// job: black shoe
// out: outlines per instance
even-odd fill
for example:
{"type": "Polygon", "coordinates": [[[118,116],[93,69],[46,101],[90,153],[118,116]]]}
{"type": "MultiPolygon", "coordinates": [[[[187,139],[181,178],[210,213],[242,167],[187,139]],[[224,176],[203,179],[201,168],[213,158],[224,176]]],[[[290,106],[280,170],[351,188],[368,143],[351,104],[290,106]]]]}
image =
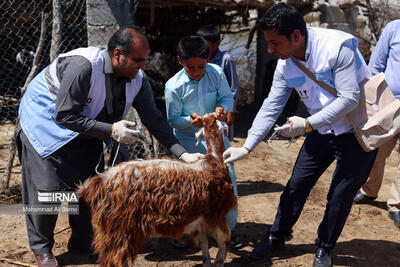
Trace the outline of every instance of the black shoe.
{"type": "Polygon", "coordinates": [[[331,260],[331,256],[322,248],[318,248],[314,259],[312,267],[331,267],[332,265],[331,260]]]}
{"type": "Polygon", "coordinates": [[[256,246],[251,253],[249,257],[254,260],[261,260],[270,258],[272,255],[274,253],[284,246],[285,239],[283,238],[277,238],[272,235],[273,234],[268,234],[264,241],[257,245],[256,246]]]}
{"type": "Polygon", "coordinates": [[[389,212],[388,214],[389,218],[393,220],[396,227],[400,228],[400,211],[396,211],[392,212],[389,212]]]}
{"type": "Polygon", "coordinates": [[[353,200],[353,203],[356,204],[368,204],[373,202],[376,198],[377,197],[370,197],[366,195],[365,195],[359,190],[355,196],[353,200]]]}

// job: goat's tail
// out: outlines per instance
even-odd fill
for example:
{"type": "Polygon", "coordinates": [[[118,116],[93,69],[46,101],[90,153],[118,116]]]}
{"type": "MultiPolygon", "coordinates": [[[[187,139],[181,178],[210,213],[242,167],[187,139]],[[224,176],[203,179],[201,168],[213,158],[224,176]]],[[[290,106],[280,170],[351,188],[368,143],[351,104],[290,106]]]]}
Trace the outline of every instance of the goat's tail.
{"type": "Polygon", "coordinates": [[[102,191],[103,184],[103,180],[100,174],[96,176],[88,179],[82,184],[78,187],[78,189],[79,197],[84,199],[84,201],[91,204],[91,203],[95,203],[100,200],[103,199],[103,189],[102,191]]]}

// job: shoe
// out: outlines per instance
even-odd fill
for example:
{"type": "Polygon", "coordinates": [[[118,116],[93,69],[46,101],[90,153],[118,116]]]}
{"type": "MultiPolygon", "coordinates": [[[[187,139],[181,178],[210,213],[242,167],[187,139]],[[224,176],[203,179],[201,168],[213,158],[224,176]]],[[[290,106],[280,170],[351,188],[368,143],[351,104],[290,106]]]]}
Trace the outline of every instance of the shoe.
{"type": "Polygon", "coordinates": [[[253,250],[250,255],[250,258],[254,260],[262,260],[270,258],[274,252],[275,253],[278,250],[284,246],[285,239],[279,238],[274,237],[272,234],[268,234],[268,235],[264,240],[264,241],[257,245],[253,250]]]}
{"type": "Polygon", "coordinates": [[[393,220],[396,227],[400,228],[400,211],[392,211],[394,212],[389,212],[388,214],[389,218],[393,220]]]}
{"type": "Polygon", "coordinates": [[[365,195],[359,190],[355,196],[353,200],[353,203],[356,204],[368,204],[372,202],[376,199],[376,197],[372,197],[365,195]]]}
{"type": "Polygon", "coordinates": [[[57,261],[53,253],[49,252],[50,253],[38,254],[40,255],[35,255],[35,257],[38,267],[57,267],[59,266],[57,261]]]}
{"type": "Polygon", "coordinates": [[[238,249],[242,247],[243,245],[243,244],[240,239],[240,236],[239,235],[232,232],[231,234],[231,238],[230,247],[232,249],[238,249]]]}
{"type": "Polygon", "coordinates": [[[312,267],[331,267],[332,265],[331,260],[331,256],[326,252],[324,248],[318,248],[314,259],[312,267]]]}

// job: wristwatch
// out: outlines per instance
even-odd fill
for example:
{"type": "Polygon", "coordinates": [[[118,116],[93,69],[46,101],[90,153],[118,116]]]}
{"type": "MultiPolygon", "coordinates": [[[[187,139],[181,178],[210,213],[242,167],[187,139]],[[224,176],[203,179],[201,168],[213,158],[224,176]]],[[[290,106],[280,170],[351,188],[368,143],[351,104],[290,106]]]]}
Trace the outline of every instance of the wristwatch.
{"type": "Polygon", "coordinates": [[[313,129],[307,117],[305,120],[305,128],[304,126],[305,133],[308,133],[312,131],[313,129]]]}

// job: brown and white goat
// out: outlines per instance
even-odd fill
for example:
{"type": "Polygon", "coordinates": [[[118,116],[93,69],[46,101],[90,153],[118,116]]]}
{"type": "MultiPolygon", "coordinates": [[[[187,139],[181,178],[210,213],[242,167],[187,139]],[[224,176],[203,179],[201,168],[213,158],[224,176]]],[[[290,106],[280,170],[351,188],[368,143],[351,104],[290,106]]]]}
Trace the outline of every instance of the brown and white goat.
{"type": "Polygon", "coordinates": [[[195,244],[201,247],[204,258],[204,266],[211,266],[208,244],[207,233],[211,233],[218,245],[218,251],[215,261],[215,266],[223,266],[230,243],[230,231],[227,224],[226,217],[228,211],[234,208],[237,204],[228,170],[223,161],[224,144],[222,130],[224,126],[211,113],[204,117],[204,127],[195,135],[198,139],[202,133],[207,143],[208,151],[204,158],[194,163],[189,164],[174,160],[161,159],[155,160],[131,161],[120,164],[86,181],[79,189],[80,196],[91,206],[92,218],[94,233],[94,249],[99,255],[99,263],[103,266],[125,266],[134,261],[143,242],[148,239],[155,237],[179,238],[184,234],[190,234],[195,244]]]}

